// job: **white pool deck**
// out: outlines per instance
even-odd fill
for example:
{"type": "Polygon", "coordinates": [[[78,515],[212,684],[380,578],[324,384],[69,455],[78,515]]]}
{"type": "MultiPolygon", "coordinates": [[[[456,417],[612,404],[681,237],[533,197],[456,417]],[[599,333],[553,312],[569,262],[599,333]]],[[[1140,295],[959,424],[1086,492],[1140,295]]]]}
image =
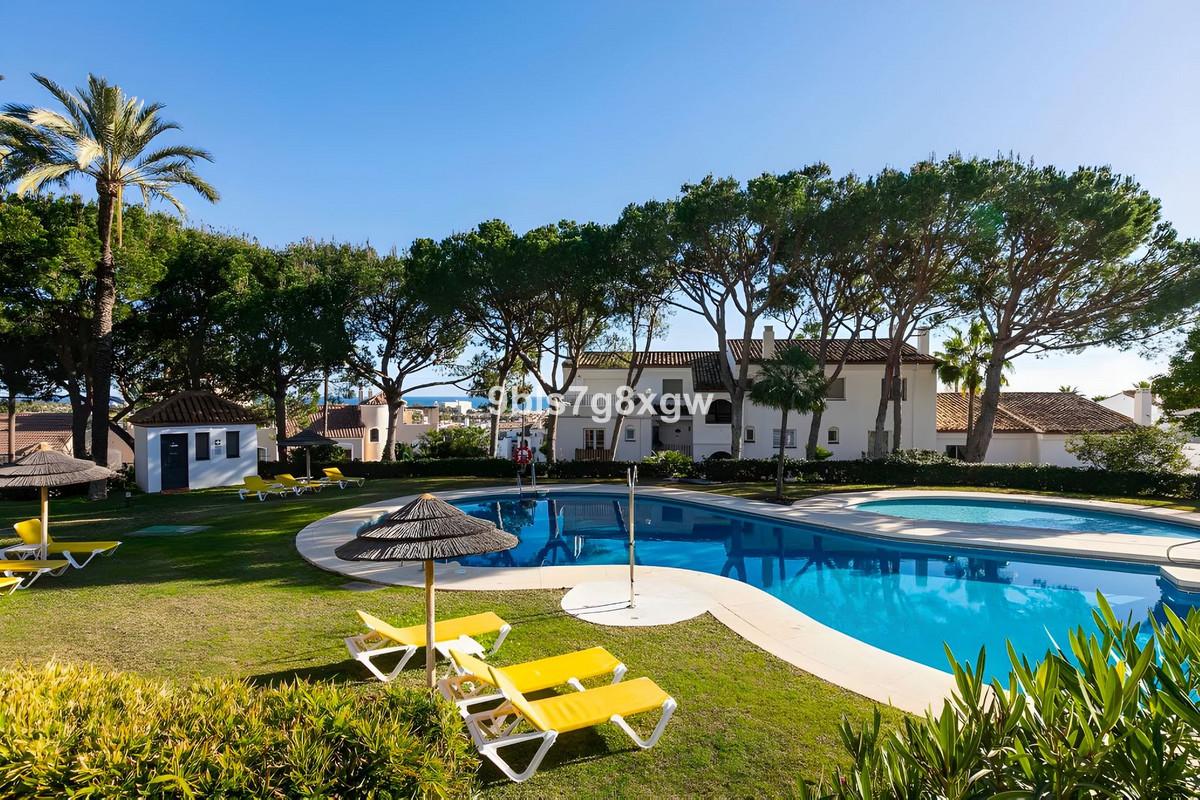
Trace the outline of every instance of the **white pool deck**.
{"type": "MultiPolygon", "coordinates": [[[[642,487],[638,497],[672,499],[775,519],[814,525],[875,538],[954,547],[1157,564],[1163,576],[1184,590],[1200,590],[1200,514],[1101,501],[1081,501],[1038,496],[973,492],[901,490],[831,494],[810,498],[786,506],[673,487],[642,487]],[[1161,536],[1062,532],[1025,528],[903,519],[857,510],[857,503],[902,497],[992,499],[1107,511],[1197,526],[1197,541],[1161,536]]],[[[636,580],[648,598],[685,594],[706,599],[708,612],[740,636],[789,663],[858,694],[917,714],[937,706],[953,691],[952,675],[869,645],[821,623],[757,588],[731,578],[679,568],[638,566],[636,580]]],[[[353,537],[361,525],[416,498],[409,495],[344,510],[310,524],[297,534],[296,545],[301,557],[320,568],[356,579],[391,585],[423,587],[422,565],[340,561],[333,549],[353,537]]],[[[453,563],[436,565],[436,583],[440,590],[491,590],[568,589],[584,584],[628,581],[628,566],[466,567],[453,563]]],[[[516,487],[507,486],[438,493],[444,499],[453,501],[478,496],[517,495],[516,487]]],[[[612,485],[554,485],[551,491],[624,496],[625,489],[612,485]]]]}

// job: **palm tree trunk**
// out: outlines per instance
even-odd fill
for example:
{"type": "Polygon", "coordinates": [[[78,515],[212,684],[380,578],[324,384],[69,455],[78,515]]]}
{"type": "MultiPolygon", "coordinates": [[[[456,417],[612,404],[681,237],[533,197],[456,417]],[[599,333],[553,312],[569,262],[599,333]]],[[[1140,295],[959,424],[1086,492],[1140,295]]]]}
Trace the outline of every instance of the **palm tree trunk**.
{"type": "Polygon", "coordinates": [[[776,498],[782,501],[784,496],[783,492],[785,465],[785,453],[787,434],[788,409],[784,407],[781,414],[781,422],[780,437],[776,475],[776,498]]]}
{"type": "MultiPolygon", "coordinates": [[[[107,187],[98,185],[98,232],[102,247],[101,257],[96,273],[93,326],[94,349],[92,375],[92,459],[97,465],[108,466],[108,424],[111,393],[113,342],[113,314],[116,298],[115,275],[115,260],[112,245],[112,226],[116,193],[107,187]]],[[[95,500],[104,499],[108,493],[106,481],[96,481],[89,486],[89,498],[95,500]]]]}
{"type": "Polygon", "coordinates": [[[970,439],[973,426],[973,412],[975,401],[975,394],[973,389],[968,391],[968,404],[966,426],[966,435],[968,440],[970,439]]]}

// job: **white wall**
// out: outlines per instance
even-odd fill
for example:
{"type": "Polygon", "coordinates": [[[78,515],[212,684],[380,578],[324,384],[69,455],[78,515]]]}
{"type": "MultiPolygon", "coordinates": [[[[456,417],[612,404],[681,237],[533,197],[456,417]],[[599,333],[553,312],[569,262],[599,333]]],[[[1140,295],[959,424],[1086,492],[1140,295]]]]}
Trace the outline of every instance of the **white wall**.
{"type": "MultiPolygon", "coordinates": [[[[1066,441],[1072,437],[1068,434],[1039,434],[1032,432],[995,432],[990,442],[984,463],[1028,463],[1075,467],[1084,465],[1065,448],[1066,441]]],[[[938,433],[937,438],[937,451],[944,453],[947,445],[966,445],[966,435],[961,433],[938,433]]]]}
{"type": "MultiPolygon", "coordinates": [[[[859,459],[867,449],[868,430],[873,429],[881,385],[882,365],[847,365],[841,373],[846,385],[844,400],[828,400],[819,441],[837,459],[859,459]],[[839,441],[835,444],[828,442],[828,429],[837,427],[839,441]]],[[[664,443],[675,437],[674,428],[680,428],[679,439],[687,442],[689,421],[693,455],[698,460],[731,449],[731,433],[729,424],[707,424],[703,414],[682,418],[679,424],[663,423],[659,417],[641,415],[628,419],[623,427],[635,427],[636,442],[625,442],[623,434],[619,435],[617,459],[638,461],[653,451],[653,426],[661,425],[660,437],[664,443]]],[[[937,385],[934,372],[929,365],[904,366],[901,373],[908,381],[907,399],[902,402],[902,447],[906,449],[938,449],[935,423],[937,385]]],[[[612,421],[601,423],[591,421],[591,411],[586,404],[559,417],[558,458],[573,459],[576,448],[584,447],[584,428],[605,428],[606,444],[611,446],[612,421]]],[[[766,458],[777,454],[772,445],[772,431],[780,426],[780,412],[747,402],[743,416],[744,426],[754,428],[754,442],[745,442],[743,451],[746,458],[766,458]]],[[[647,368],[637,388],[661,394],[663,379],[680,379],[685,395],[694,395],[691,368],[647,368]]],[[[587,387],[587,394],[615,392],[624,380],[625,370],[580,369],[575,385],[587,387]]],[[[810,427],[810,416],[789,413],[788,428],[796,430],[796,448],[788,453],[801,457],[810,427]]],[[[728,398],[724,392],[713,392],[713,398],[728,398]]],[[[892,428],[890,408],[887,429],[892,428]]],[[[752,378],[758,367],[751,367],[752,378]]]]}
{"type": "Polygon", "coordinates": [[[241,485],[245,476],[258,474],[256,425],[245,425],[150,427],[135,426],[135,459],[137,484],[144,492],[153,493],[161,491],[161,436],[165,434],[184,434],[188,436],[188,480],[190,489],[197,489],[241,485]],[[202,461],[196,461],[195,436],[196,432],[208,432],[210,436],[210,459],[202,461]],[[240,431],[240,450],[237,458],[227,458],[227,431],[240,431]]]}

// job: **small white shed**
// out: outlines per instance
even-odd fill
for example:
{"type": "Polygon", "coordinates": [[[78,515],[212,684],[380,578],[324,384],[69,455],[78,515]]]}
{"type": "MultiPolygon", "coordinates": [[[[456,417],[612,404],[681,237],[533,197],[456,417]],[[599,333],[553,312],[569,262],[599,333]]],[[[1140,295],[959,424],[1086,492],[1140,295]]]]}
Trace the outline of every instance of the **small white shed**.
{"type": "Polygon", "coordinates": [[[251,411],[239,404],[206,391],[184,391],[131,416],[135,440],[134,455],[136,483],[146,493],[240,485],[246,476],[258,474],[257,421],[251,411]]]}

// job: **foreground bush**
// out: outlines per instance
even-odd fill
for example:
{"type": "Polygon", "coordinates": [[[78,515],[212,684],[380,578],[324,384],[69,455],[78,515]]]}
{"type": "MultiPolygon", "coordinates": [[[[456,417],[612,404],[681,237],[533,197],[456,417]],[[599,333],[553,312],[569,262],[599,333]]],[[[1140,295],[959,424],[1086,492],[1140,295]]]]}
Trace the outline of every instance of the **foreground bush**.
{"type": "Polygon", "coordinates": [[[905,719],[900,730],[881,732],[879,715],[861,731],[842,722],[842,741],[854,761],[850,769],[836,771],[822,787],[801,786],[801,796],[809,798],[1108,798],[1193,798],[1200,793],[1200,612],[1192,610],[1185,621],[1165,608],[1165,623],[1153,622],[1147,642],[1142,625],[1118,621],[1102,597],[1095,615],[1098,633],[1073,632],[1067,652],[1049,652],[1042,661],[1033,664],[1009,651],[1012,670],[1008,684],[983,682],[984,652],[974,666],[951,661],[958,689],[939,714],[905,719]]]}
{"type": "Polygon", "coordinates": [[[296,683],[261,689],[231,680],[207,680],[183,688],[129,674],[109,673],[93,668],[50,664],[44,667],[19,666],[0,669],[0,797],[323,797],[356,798],[451,797],[468,795],[475,764],[454,709],[425,693],[387,688],[366,696],[336,685],[296,683]]]}

